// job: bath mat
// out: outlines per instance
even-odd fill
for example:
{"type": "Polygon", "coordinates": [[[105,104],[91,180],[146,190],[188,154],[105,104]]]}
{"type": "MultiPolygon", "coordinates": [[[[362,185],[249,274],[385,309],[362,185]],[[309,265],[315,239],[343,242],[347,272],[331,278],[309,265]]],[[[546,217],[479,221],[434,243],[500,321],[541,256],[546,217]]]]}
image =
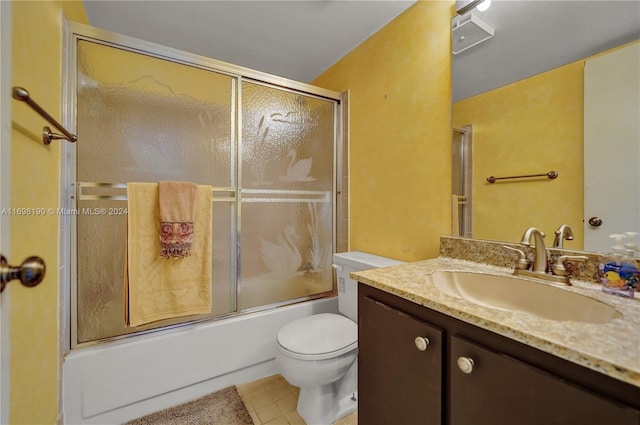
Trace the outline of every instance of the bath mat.
{"type": "Polygon", "coordinates": [[[255,425],[235,386],[231,386],[198,399],[160,411],[151,414],[128,422],[124,425],[255,425]]]}

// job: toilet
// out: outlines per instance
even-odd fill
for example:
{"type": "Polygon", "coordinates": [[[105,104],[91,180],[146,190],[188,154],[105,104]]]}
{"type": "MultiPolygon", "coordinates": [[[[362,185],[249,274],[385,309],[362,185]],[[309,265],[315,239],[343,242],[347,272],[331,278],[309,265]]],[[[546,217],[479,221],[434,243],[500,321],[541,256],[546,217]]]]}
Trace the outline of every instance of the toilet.
{"type": "Polygon", "coordinates": [[[277,334],[277,346],[276,359],[282,376],[292,385],[300,387],[297,409],[298,413],[308,425],[328,425],[357,409],[357,355],[358,351],[357,338],[357,282],[349,277],[349,273],[362,270],[399,264],[403,262],[358,251],[333,254],[333,265],[337,274],[339,314],[327,313],[316,314],[295,320],[283,326],[277,334]]]}

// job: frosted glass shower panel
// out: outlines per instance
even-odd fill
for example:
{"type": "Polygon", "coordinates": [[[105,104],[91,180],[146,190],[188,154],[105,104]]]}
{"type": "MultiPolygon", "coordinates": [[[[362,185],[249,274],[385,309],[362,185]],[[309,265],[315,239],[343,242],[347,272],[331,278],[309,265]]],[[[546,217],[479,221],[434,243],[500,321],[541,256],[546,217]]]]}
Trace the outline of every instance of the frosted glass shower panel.
{"type": "Polygon", "coordinates": [[[73,196],[70,202],[74,211],[123,211],[118,214],[95,215],[79,213],[72,220],[72,244],[71,327],[72,345],[89,343],[195,321],[207,321],[250,310],[265,309],[331,293],[334,289],[332,259],[335,242],[335,175],[339,167],[335,157],[340,105],[338,99],[322,97],[331,92],[310,87],[307,91],[279,86],[242,74],[241,68],[227,69],[217,61],[155,48],[111,36],[103,40],[88,35],[77,38],[69,55],[76,69],[69,73],[69,86],[75,88],[76,143],[70,157],[75,166],[73,196]],[[124,281],[127,240],[127,182],[156,182],[164,180],[188,181],[213,187],[212,313],[165,320],[130,328],[125,323],[124,281]]]}
{"type": "Polygon", "coordinates": [[[243,202],[241,240],[242,252],[240,289],[240,308],[244,309],[332,291],[333,287],[331,262],[332,254],[332,205],[327,195],[308,196],[307,200],[277,201],[256,200],[243,202]]]}
{"type": "Polygon", "coordinates": [[[237,183],[237,79],[203,67],[159,58],[143,52],[81,39],[77,41],[76,93],[78,138],[83,142],[75,144],[77,211],[75,243],[77,260],[75,285],[76,315],[75,340],[79,343],[105,339],[139,331],[228,314],[236,310],[236,290],[230,282],[236,282],[237,208],[235,198],[237,183]],[[124,320],[124,262],[127,237],[126,218],[126,182],[157,182],[162,180],[188,181],[213,186],[213,277],[212,282],[213,308],[209,315],[184,317],[133,328],[126,326],[124,320]],[[82,212],[100,210],[122,213],[90,215],[82,212]]]}
{"type": "Polygon", "coordinates": [[[242,181],[241,245],[240,308],[244,309],[328,292],[333,289],[331,258],[333,250],[333,208],[335,125],[336,102],[265,85],[245,82],[242,86],[242,144],[241,153],[242,181]]]}
{"type": "Polygon", "coordinates": [[[83,142],[77,144],[78,181],[102,182],[154,181],[165,180],[186,180],[223,187],[234,186],[235,124],[237,82],[235,78],[209,70],[80,39],[77,46],[77,127],[83,142]]]}
{"type": "MultiPolygon", "coordinates": [[[[230,202],[214,202],[213,206],[212,299],[212,312],[208,315],[190,316],[156,322],[140,327],[126,327],[124,320],[124,263],[126,243],[127,216],[123,214],[109,215],[100,215],[78,214],[77,219],[77,336],[78,343],[104,339],[131,333],[229,313],[235,311],[235,291],[229,282],[235,280],[235,252],[230,247],[236,236],[232,232],[236,211],[235,205],[230,202]]],[[[124,201],[92,201],[78,201],[79,211],[101,211],[121,211],[128,206],[124,201]]]]}
{"type": "Polygon", "coordinates": [[[248,189],[321,190],[333,190],[333,160],[335,133],[334,114],[335,102],[268,86],[244,82],[242,89],[243,104],[242,109],[242,187],[248,189]]]}

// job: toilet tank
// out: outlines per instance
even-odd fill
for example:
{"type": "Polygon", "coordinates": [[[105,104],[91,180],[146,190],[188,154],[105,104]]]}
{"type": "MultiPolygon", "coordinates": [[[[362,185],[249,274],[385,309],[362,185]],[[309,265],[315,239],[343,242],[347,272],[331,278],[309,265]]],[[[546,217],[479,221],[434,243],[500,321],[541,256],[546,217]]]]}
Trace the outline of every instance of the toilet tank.
{"type": "Polygon", "coordinates": [[[339,311],[353,321],[357,322],[357,282],[349,277],[349,273],[370,269],[395,265],[404,264],[405,262],[385,257],[375,255],[359,251],[350,251],[352,252],[336,253],[333,256],[333,266],[336,270],[338,286],[338,293],[339,311]]]}

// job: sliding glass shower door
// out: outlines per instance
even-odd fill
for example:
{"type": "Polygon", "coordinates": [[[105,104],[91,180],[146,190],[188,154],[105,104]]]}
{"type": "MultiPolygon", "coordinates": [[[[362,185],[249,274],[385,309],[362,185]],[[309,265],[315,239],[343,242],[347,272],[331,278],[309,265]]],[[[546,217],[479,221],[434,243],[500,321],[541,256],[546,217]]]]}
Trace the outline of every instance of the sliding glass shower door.
{"type": "Polygon", "coordinates": [[[241,236],[241,288],[240,307],[244,309],[324,292],[332,291],[332,270],[333,210],[332,193],[334,182],[334,165],[335,106],[334,102],[255,83],[245,83],[242,87],[242,180],[243,184],[241,208],[242,225],[241,236]]]}
{"type": "Polygon", "coordinates": [[[257,79],[258,73],[247,70],[251,78],[244,76],[242,68],[227,68],[220,63],[79,25],[72,34],[70,74],[78,140],[70,155],[72,195],[69,201],[71,216],[71,328],[72,346],[199,320],[205,320],[331,294],[334,288],[331,261],[335,240],[336,151],[340,112],[339,96],[317,95],[311,86],[290,88],[257,79]],[[189,181],[213,186],[212,282],[213,304],[211,314],[161,321],[139,327],[127,327],[124,320],[124,286],[128,182],[157,182],[163,180],[189,181]]]}

